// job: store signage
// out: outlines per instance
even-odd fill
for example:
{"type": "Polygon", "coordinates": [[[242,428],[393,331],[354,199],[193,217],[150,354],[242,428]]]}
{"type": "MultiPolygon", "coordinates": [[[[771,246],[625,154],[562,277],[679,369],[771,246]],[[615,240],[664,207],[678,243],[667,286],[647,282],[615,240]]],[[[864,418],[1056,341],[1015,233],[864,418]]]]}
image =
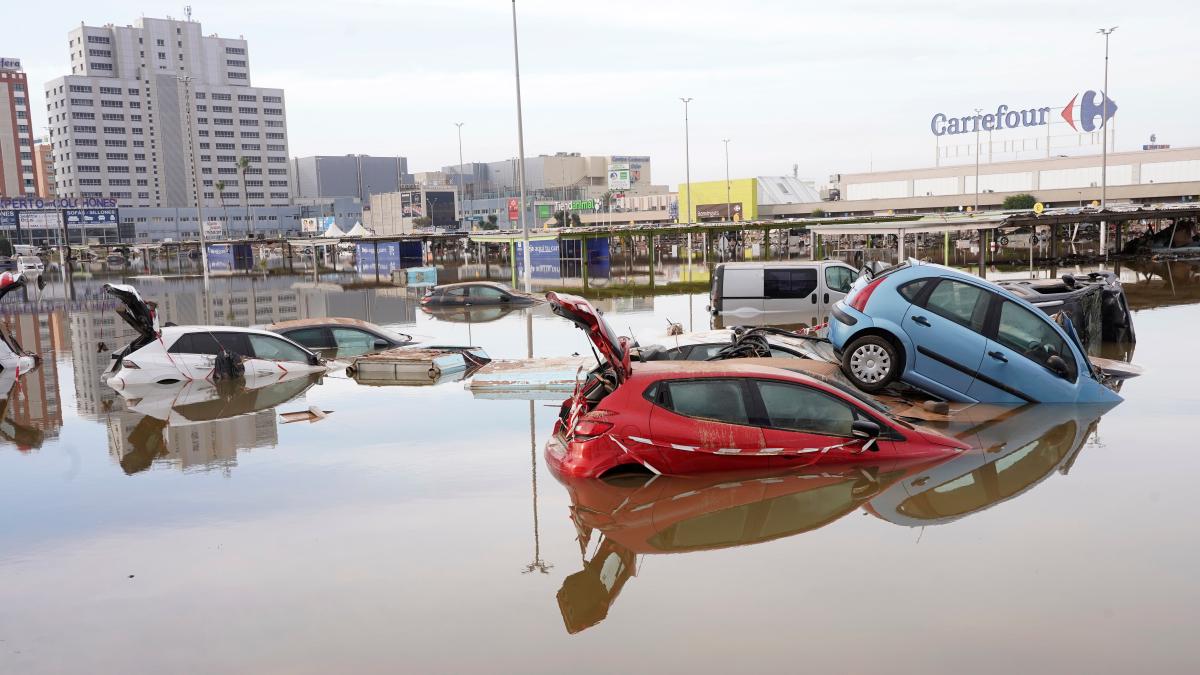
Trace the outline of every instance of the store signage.
{"type": "Polygon", "coordinates": [[[19,209],[40,210],[45,209],[102,208],[114,208],[118,206],[116,199],[106,198],[71,198],[51,199],[29,198],[0,198],[0,209],[19,209]]]}
{"type": "MultiPolygon", "coordinates": [[[[930,123],[930,130],[935,136],[952,135],[1048,125],[1047,116],[1051,111],[1052,107],[1044,107],[1019,110],[1010,109],[1008,105],[1000,104],[994,112],[954,117],[941,113],[934,114],[930,123]]],[[[1105,124],[1116,112],[1117,104],[1107,97],[1090,89],[1081,95],[1075,94],[1061,110],[1060,115],[1075,131],[1091,132],[1105,124]],[[1077,99],[1079,112],[1076,118],[1077,99]],[[1096,119],[1101,118],[1098,125],[1096,119]]]]}
{"type": "Polygon", "coordinates": [[[608,188],[611,190],[628,190],[631,186],[631,176],[629,164],[619,164],[615,163],[608,166],[608,188]]]}
{"type": "Polygon", "coordinates": [[[519,201],[515,198],[510,198],[507,200],[508,220],[511,221],[517,221],[519,218],[519,201]]]}
{"type": "Polygon", "coordinates": [[[21,63],[20,59],[7,57],[0,57],[0,70],[14,71],[15,70],[21,70],[21,63]]]}
{"type": "Polygon", "coordinates": [[[696,206],[696,218],[705,218],[740,219],[744,208],[741,202],[729,204],[724,203],[712,204],[701,204],[696,206]]]}
{"type": "Polygon", "coordinates": [[[117,225],[119,221],[118,209],[111,208],[109,209],[68,209],[64,211],[65,221],[68,226],[91,225],[117,225]]]}

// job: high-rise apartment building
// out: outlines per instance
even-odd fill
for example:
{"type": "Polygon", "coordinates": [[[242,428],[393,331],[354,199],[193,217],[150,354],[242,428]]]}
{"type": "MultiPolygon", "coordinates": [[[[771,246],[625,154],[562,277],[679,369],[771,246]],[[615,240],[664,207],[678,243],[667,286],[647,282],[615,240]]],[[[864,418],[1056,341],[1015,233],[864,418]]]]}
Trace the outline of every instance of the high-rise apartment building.
{"type": "Polygon", "coordinates": [[[72,72],[45,85],[55,170],[55,194],[61,198],[113,198],[122,206],[175,207],[194,205],[198,170],[202,204],[206,206],[288,206],[291,192],[284,96],[283,90],[251,86],[247,40],[203,35],[200,23],[188,20],[142,18],[132,25],[80,26],[68,33],[72,72]],[[240,157],[249,161],[244,174],[239,167],[240,157]]]}
{"type": "Polygon", "coordinates": [[[36,182],[34,166],[34,144],[33,125],[31,121],[26,74],[22,71],[20,59],[0,57],[0,197],[11,197],[34,196],[36,192],[36,182]]]}
{"type": "Polygon", "coordinates": [[[37,196],[47,199],[55,197],[54,178],[53,149],[50,143],[42,140],[35,140],[34,159],[35,187],[37,196]]]}

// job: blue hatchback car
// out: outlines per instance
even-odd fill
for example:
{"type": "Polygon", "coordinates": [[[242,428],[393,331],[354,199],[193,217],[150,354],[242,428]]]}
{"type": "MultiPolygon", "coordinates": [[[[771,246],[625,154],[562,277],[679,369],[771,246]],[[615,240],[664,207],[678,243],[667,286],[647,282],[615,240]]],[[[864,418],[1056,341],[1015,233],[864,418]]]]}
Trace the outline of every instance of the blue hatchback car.
{"type": "Polygon", "coordinates": [[[938,265],[909,261],[870,278],[860,277],[847,296],[833,307],[828,336],[841,358],[843,372],[858,386],[868,392],[878,391],[897,379],[951,401],[999,403],[1101,403],[1122,401],[1121,397],[1098,380],[1078,340],[1037,308],[1000,287],[972,275],[938,265]]]}

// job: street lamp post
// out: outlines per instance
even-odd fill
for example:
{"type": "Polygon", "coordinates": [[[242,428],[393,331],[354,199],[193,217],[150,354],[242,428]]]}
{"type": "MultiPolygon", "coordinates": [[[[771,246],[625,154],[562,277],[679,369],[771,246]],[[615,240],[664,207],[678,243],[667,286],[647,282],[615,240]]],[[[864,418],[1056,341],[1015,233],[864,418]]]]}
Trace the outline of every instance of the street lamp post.
{"type": "Polygon", "coordinates": [[[526,202],[525,170],[523,136],[523,121],[520,80],[516,6],[516,0],[512,0],[513,33],[514,37],[514,65],[516,90],[518,136],[519,153],[518,158],[518,178],[520,202],[519,207],[519,218],[522,232],[524,273],[523,278],[523,290],[528,293],[531,289],[531,267],[528,225],[525,212],[526,202]]]}
{"type": "MultiPolygon", "coordinates": [[[[1106,182],[1108,135],[1108,73],[1109,51],[1109,35],[1118,28],[1114,26],[1110,28],[1100,28],[1097,32],[1105,36],[1104,79],[1104,84],[1102,94],[1102,119],[1101,123],[1102,137],[1102,174],[1101,197],[1101,211],[1106,208],[1106,182]]],[[[1103,255],[1107,256],[1107,221],[1102,221],[1100,227],[1100,246],[1103,255]]]]}
{"type": "Polygon", "coordinates": [[[692,201],[690,177],[690,135],[688,113],[688,105],[692,99],[691,97],[679,97],[684,104],[685,116],[685,165],[687,192],[687,196],[686,205],[687,205],[686,216],[687,220],[685,222],[690,223],[692,218],[692,201]]]}
{"type": "Polygon", "coordinates": [[[464,122],[456,122],[458,136],[459,164],[460,210],[463,210],[463,219],[465,222],[465,205],[462,203],[465,198],[465,187],[463,169],[462,136],[461,130],[464,122]]]}
{"type": "Polygon", "coordinates": [[[974,211],[977,214],[979,210],[979,195],[980,189],[979,182],[980,148],[979,144],[980,140],[980,117],[982,113],[982,109],[976,107],[975,112],[976,139],[975,148],[975,188],[974,211]]]}
{"type": "Polygon", "coordinates": [[[730,139],[727,138],[723,139],[725,153],[726,195],[726,205],[727,207],[726,216],[731,222],[733,219],[733,214],[731,208],[730,185],[729,158],[729,146],[730,139]]]}
{"type": "Polygon", "coordinates": [[[192,122],[192,110],[194,103],[190,89],[191,76],[177,76],[177,80],[184,84],[184,93],[185,97],[184,108],[186,112],[189,141],[190,159],[191,168],[193,176],[196,201],[196,214],[199,231],[203,276],[206,282],[208,278],[208,268],[205,225],[202,218],[201,197],[201,182],[199,172],[196,163],[196,147],[195,134],[192,122]]]}

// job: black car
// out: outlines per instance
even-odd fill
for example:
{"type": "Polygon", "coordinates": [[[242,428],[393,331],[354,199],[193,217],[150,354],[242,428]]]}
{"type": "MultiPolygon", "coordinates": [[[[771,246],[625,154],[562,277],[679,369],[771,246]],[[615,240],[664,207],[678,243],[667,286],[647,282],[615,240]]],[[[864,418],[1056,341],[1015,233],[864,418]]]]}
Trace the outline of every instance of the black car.
{"type": "Polygon", "coordinates": [[[501,283],[486,281],[477,281],[443,285],[432,288],[421,300],[422,306],[458,307],[492,305],[502,306],[529,305],[544,302],[541,298],[514,290],[501,283]]]}

